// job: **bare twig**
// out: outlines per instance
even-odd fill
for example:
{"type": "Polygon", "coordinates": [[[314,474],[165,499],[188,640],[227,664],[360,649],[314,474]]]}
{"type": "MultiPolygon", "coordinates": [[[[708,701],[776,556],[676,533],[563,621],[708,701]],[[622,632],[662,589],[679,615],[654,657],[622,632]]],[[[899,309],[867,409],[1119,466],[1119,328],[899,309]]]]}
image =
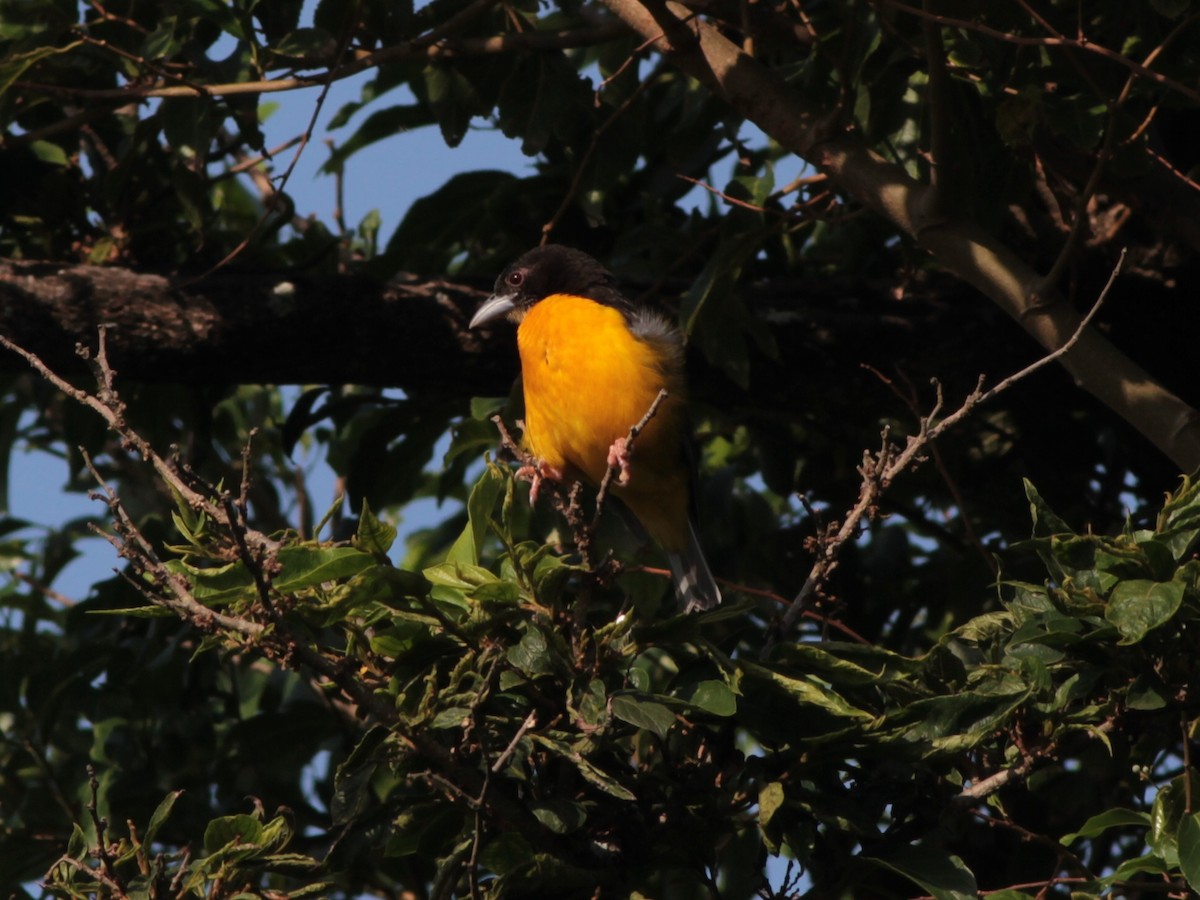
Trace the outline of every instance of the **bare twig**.
{"type": "Polygon", "coordinates": [[[118,88],[80,88],[25,81],[14,82],[15,86],[29,92],[79,97],[90,100],[106,99],[127,101],[145,98],[193,97],[198,96],[219,97],[292,91],[324,86],[328,81],[339,81],[383,64],[418,59],[440,59],[464,56],[481,56],[510,53],[525,49],[564,48],[585,47],[611,40],[627,31],[620,23],[606,22],[591,27],[579,29],[543,30],[507,34],[484,38],[462,38],[454,40],[438,40],[424,45],[419,39],[370,52],[352,53],[352,60],[340,66],[334,66],[315,76],[284,77],[257,81],[191,85],[133,84],[118,88]]]}
{"type": "MultiPolygon", "coordinates": [[[[1050,756],[1054,750],[1052,745],[1035,754],[1028,755],[1015,765],[998,771],[964,788],[955,798],[955,802],[965,807],[985,799],[1009,783],[1023,779],[1029,774],[1038,759],[1050,756]]],[[[1094,730],[1100,734],[1105,734],[1113,730],[1116,721],[1110,718],[1096,726],[1094,730]]]]}
{"type": "MultiPolygon", "coordinates": [[[[543,226],[540,244],[544,246],[549,240],[551,233],[568,210],[578,192],[584,174],[590,163],[603,136],[614,123],[631,108],[634,103],[659,76],[661,68],[653,72],[632,91],[627,98],[618,105],[604,122],[594,130],[588,146],[576,167],[571,183],[559,206],[543,226]]],[[[643,47],[650,43],[646,42],[643,47]]]]}
{"type": "MultiPolygon", "coordinates": [[[[937,444],[932,442],[929,446],[931,458],[949,492],[952,500],[959,513],[964,534],[968,542],[977,549],[986,566],[990,569],[993,575],[998,574],[999,568],[996,560],[984,545],[976,532],[967,509],[965,500],[957,483],[953,477],[937,444]]],[[[872,366],[864,364],[865,368],[891,389],[893,393],[905,403],[914,415],[920,418],[919,402],[916,390],[905,374],[901,372],[907,391],[901,391],[894,381],[872,366]]]]}
{"type": "MultiPolygon", "coordinates": [[[[322,81],[322,88],[315,102],[307,125],[300,137],[294,153],[287,167],[274,186],[276,195],[283,195],[287,185],[316,128],[319,116],[335,80],[335,74],[342,65],[345,56],[349,49],[351,33],[357,21],[354,17],[346,19],[345,29],[339,42],[336,65],[326,73],[322,81]]],[[[273,213],[277,204],[269,202],[252,228],[229,253],[204,273],[198,280],[203,280],[228,265],[244,252],[265,228],[273,213]]]]}
{"type": "MultiPolygon", "coordinates": [[[[667,389],[661,389],[639,422],[631,426],[625,440],[625,451],[628,456],[632,456],[636,439],[658,412],[659,408],[669,395],[667,389]]],[[[591,525],[592,532],[598,526],[605,501],[613,480],[621,475],[621,466],[617,464],[610,464],[601,481],[597,493],[595,509],[591,525]]]]}
{"type": "Polygon", "coordinates": [[[75,600],[55,590],[26,573],[15,571],[10,574],[18,580],[23,582],[49,600],[61,606],[68,608],[72,607],[76,604],[75,600]]]}
{"type": "Polygon", "coordinates": [[[986,403],[1018,382],[1069,353],[1087,328],[1105,300],[1123,266],[1125,255],[1123,250],[1098,298],[1069,339],[1055,350],[1020,371],[1005,378],[988,390],[983,390],[983,376],[957,410],[943,418],[939,418],[944,402],[941,386],[935,382],[937,396],[933,408],[919,422],[917,433],[909,436],[903,449],[894,444],[887,429],[883,431],[880,449],[873,453],[865,452],[858,470],[862,477],[858,500],[847,513],[843,522],[821,538],[821,549],[801,589],[766,642],[762,653],[766,655],[779,637],[790,630],[815,592],[825,584],[836,568],[841,547],[857,536],[866,519],[874,518],[879,498],[895,478],[910,467],[919,464],[930,443],[963,420],[979,405],[986,403]]]}
{"type": "Polygon", "coordinates": [[[514,752],[520,741],[530,729],[537,725],[537,715],[536,710],[528,715],[506,748],[490,767],[491,773],[498,773],[514,752]]]}
{"type": "Polygon", "coordinates": [[[302,138],[301,134],[291,138],[255,157],[240,159],[236,164],[213,176],[213,180],[217,180],[250,171],[263,163],[271,160],[276,155],[298,144],[302,138]]]}
{"type": "MultiPolygon", "coordinates": [[[[1176,80],[1153,70],[1107,47],[1089,40],[1062,36],[1024,36],[988,26],[977,21],[937,14],[894,0],[876,0],[874,1],[919,17],[927,17],[933,21],[952,27],[980,33],[1004,42],[1022,46],[1066,47],[1098,55],[1128,69],[1137,75],[1152,81],[1196,102],[1200,102],[1200,92],[1176,80]]],[[[1198,17],[1194,16],[1189,19],[1188,25],[1198,17]]]]}
{"type": "MultiPolygon", "coordinates": [[[[928,90],[931,139],[928,151],[929,160],[928,192],[923,199],[922,222],[919,227],[941,222],[945,217],[946,206],[952,192],[950,174],[952,154],[950,137],[951,117],[947,60],[941,34],[941,26],[927,16],[921,20],[928,73],[928,90]]],[[[932,0],[922,0],[922,9],[931,12],[932,0]]]]}
{"type": "MultiPolygon", "coordinates": [[[[89,363],[97,380],[98,392],[92,395],[72,385],[52,370],[37,356],[0,335],[0,345],[21,357],[48,382],[76,402],[95,411],[126,445],[152,466],[160,478],[192,509],[206,515],[224,527],[231,525],[228,514],[221,504],[197,490],[175,467],[155,451],[143,437],[129,426],[124,417],[125,409],[114,388],[115,372],[108,363],[106,345],[107,325],[99,328],[98,348],[95,356],[80,344],[76,352],[89,363]]],[[[252,546],[268,549],[277,548],[277,542],[257,531],[246,529],[245,538],[252,546]]]]}
{"type": "Polygon", "coordinates": [[[124,899],[127,895],[125,886],[115,870],[115,861],[108,847],[107,836],[108,821],[100,816],[98,808],[99,783],[93,765],[89,763],[85,768],[88,777],[89,795],[87,810],[96,834],[96,847],[95,854],[100,864],[100,873],[105,884],[117,892],[117,897],[124,899]]]}

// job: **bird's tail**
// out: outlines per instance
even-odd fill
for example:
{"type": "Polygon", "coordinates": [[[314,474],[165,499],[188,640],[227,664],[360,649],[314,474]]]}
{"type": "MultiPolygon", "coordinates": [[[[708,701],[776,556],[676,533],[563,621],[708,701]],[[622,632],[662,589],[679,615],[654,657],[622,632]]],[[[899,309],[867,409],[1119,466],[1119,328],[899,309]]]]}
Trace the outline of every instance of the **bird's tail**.
{"type": "Polygon", "coordinates": [[[694,523],[688,522],[688,546],[683,552],[667,554],[676,592],[686,613],[709,609],[720,603],[722,599],[721,593],[709,568],[695,530],[694,523]]]}

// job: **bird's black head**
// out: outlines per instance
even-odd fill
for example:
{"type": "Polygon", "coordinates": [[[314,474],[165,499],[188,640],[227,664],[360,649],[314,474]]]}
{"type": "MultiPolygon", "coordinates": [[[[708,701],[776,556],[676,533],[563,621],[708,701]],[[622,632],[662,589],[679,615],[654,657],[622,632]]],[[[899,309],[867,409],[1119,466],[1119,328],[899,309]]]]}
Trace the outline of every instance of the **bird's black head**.
{"type": "Polygon", "coordinates": [[[564,293],[585,296],[612,289],[612,276],[599,262],[584,252],[560,245],[548,245],[528,251],[503,271],[495,283],[494,294],[513,294],[516,305],[527,308],[547,296],[564,293]]]}
{"type": "Polygon", "coordinates": [[[556,294],[572,294],[624,309],[629,304],[614,286],[612,275],[596,260],[584,252],[559,245],[546,245],[527,252],[505,269],[495,283],[493,296],[481,306],[470,323],[473,327],[503,316],[519,319],[535,304],[546,297],[556,294]]]}

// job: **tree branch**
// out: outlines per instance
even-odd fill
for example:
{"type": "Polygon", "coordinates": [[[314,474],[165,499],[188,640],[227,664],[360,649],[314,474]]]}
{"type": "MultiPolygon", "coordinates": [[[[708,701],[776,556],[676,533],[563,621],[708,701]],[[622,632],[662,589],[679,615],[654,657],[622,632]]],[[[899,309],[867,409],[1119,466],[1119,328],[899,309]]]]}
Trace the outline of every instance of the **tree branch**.
{"type": "MultiPolygon", "coordinates": [[[[952,271],[990,297],[1046,349],[1054,351],[1080,328],[1081,315],[1060,301],[1036,297],[1043,280],[1014,251],[974,222],[953,217],[931,222],[923,215],[928,186],[911,178],[903,169],[880,158],[856,135],[834,132],[831,115],[808,104],[773,72],[746,54],[714,27],[698,19],[683,6],[668,0],[604,0],[606,6],[665,54],[783,146],[817,166],[867,207],[882,215],[952,271]]],[[[1186,472],[1200,467],[1200,422],[1194,409],[1163,387],[1095,329],[1084,328],[1074,348],[1060,360],[1082,386],[1124,418],[1186,472]]]]}
{"type": "Polygon", "coordinates": [[[427,44],[417,40],[370,52],[360,52],[350,61],[313,76],[300,76],[221,84],[164,85],[160,82],[146,85],[131,84],[121,88],[82,88],[23,81],[15,81],[15,86],[26,92],[70,96],[90,100],[114,100],[126,102],[140,98],[217,97],[283,92],[324,86],[383,64],[416,59],[443,59],[461,56],[493,55],[533,49],[565,49],[591,46],[614,38],[626,30],[617,23],[603,23],[589,28],[512,33],[483,38],[464,38],[452,41],[437,41],[427,44]]]}
{"type": "Polygon", "coordinates": [[[1105,286],[1073,335],[1057,349],[984,391],[982,375],[976,387],[954,412],[941,418],[944,401],[941,385],[937,384],[936,402],[928,414],[920,418],[916,434],[909,436],[903,449],[891,441],[890,432],[884,428],[880,449],[874,452],[865,451],[858,470],[862,477],[858,499],[839,525],[833,524],[820,538],[820,551],[802,587],[763,647],[762,657],[767,655],[778,637],[788,633],[805,609],[811,597],[825,585],[836,568],[842,547],[858,536],[865,520],[875,519],[880,498],[895,478],[924,459],[923,453],[942,434],[962,421],[976,409],[1034,373],[1068,354],[1085,332],[1107,297],[1121,270],[1125,256],[1124,251],[1112,272],[1105,286]]]}
{"type": "MultiPolygon", "coordinates": [[[[109,355],[124,380],[187,383],[323,383],[392,384],[427,390],[454,388],[455,394],[506,392],[516,370],[515,354],[490,347],[466,326],[484,291],[435,279],[395,281],[387,285],[356,276],[250,275],[232,273],[198,283],[117,268],[0,260],[0,334],[39,357],[56,371],[73,374],[86,371],[73,347],[94,344],[97,324],[107,324],[109,355]]],[[[0,353],[0,371],[20,371],[18,359],[0,353]]]]}

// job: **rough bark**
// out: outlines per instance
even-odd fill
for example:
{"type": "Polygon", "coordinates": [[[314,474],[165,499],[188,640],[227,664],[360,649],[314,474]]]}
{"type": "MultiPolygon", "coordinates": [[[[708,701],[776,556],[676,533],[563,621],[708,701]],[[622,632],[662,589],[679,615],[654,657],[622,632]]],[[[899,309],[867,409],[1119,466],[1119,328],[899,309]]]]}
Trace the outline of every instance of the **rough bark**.
{"type": "MultiPolygon", "coordinates": [[[[99,325],[109,325],[108,353],[122,380],[150,383],[219,384],[365,384],[466,396],[505,394],[517,372],[515,345],[508,325],[473,333],[465,326],[486,291],[479,286],[408,275],[385,284],[357,276],[234,274],[201,283],[123,268],[0,260],[0,333],[64,373],[85,373],[75,345],[95,346],[99,325]]],[[[692,359],[694,391],[719,404],[778,403],[783,410],[823,380],[874,379],[861,365],[971,385],[981,373],[998,378],[1027,363],[1035,354],[1001,318],[962,302],[961,283],[948,277],[911,283],[902,301],[895,298],[892,285],[859,277],[779,280],[745,286],[748,303],[769,326],[779,352],[773,359],[754,353],[750,363],[758,369],[753,398],[701,358],[692,359]]],[[[24,372],[27,365],[15,355],[0,352],[0,372],[24,372]]]]}
{"type": "MultiPolygon", "coordinates": [[[[64,373],[83,371],[74,349],[78,343],[94,347],[100,324],[109,326],[109,355],[121,378],[147,382],[210,383],[349,383],[402,386],[414,390],[445,390],[459,393],[504,391],[515,369],[513,356],[498,344],[485,354],[483,337],[466,329],[470,313],[485,293],[471,287],[432,280],[401,279],[386,285],[353,276],[230,276],[198,283],[119,268],[0,260],[0,332],[64,373]]],[[[23,370],[24,363],[10,354],[1,354],[0,371],[23,370]]]]}

